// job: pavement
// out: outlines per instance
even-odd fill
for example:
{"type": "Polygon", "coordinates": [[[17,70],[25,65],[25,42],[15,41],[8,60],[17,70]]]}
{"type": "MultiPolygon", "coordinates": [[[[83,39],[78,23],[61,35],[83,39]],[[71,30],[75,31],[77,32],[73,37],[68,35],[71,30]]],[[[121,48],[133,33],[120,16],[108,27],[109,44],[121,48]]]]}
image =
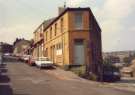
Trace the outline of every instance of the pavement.
{"type": "Polygon", "coordinates": [[[4,66],[0,66],[0,72],[1,70],[0,77],[0,95],[135,95],[135,92],[121,89],[117,89],[112,87],[108,87],[99,85],[99,83],[90,81],[83,79],[80,78],[73,74],[74,73],[64,71],[60,69],[43,69],[41,70],[35,67],[31,67],[26,64],[18,62],[9,62],[4,66]]]}
{"type": "Polygon", "coordinates": [[[122,77],[120,81],[116,82],[109,83],[105,82],[102,83],[88,80],[81,78],[72,72],[70,71],[65,71],[61,69],[56,67],[55,70],[51,70],[49,69],[44,71],[47,73],[54,76],[59,79],[66,80],[78,81],[82,82],[89,83],[100,86],[101,87],[108,87],[117,88],[115,89],[130,91],[135,92],[135,77],[122,77]]]}
{"type": "Polygon", "coordinates": [[[100,86],[109,87],[116,88],[116,89],[130,91],[135,92],[135,77],[122,77],[121,81],[116,82],[112,83],[105,83],[100,85],[100,86]]]}

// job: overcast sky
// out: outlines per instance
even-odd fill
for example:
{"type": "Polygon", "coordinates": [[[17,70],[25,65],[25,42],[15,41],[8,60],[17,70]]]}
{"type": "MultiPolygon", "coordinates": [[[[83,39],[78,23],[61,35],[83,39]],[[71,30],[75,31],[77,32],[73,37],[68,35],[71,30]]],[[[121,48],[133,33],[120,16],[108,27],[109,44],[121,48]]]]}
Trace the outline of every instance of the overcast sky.
{"type": "Polygon", "coordinates": [[[6,42],[11,43],[15,40],[16,37],[30,39],[33,37],[32,33],[37,27],[39,25],[46,19],[57,16],[58,15],[57,10],[58,7],[64,5],[64,1],[66,1],[68,7],[90,7],[94,14],[102,30],[102,35],[103,51],[110,51],[131,50],[135,50],[135,0],[0,0],[0,42],[2,41],[6,42]]]}

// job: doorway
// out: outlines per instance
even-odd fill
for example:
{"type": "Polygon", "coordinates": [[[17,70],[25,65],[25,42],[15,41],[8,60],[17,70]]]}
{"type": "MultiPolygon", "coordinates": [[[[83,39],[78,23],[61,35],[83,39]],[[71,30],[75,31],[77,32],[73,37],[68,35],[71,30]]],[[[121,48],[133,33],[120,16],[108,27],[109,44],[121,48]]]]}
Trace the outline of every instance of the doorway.
{"type": "Polygon", "coordinates": [[[83,65],[85,62],[85,56],[84,52],[85,54],[84,44],[84,40],[82,39],[78,39],[74,40],[74,64],[77,65],[83,65]]]}

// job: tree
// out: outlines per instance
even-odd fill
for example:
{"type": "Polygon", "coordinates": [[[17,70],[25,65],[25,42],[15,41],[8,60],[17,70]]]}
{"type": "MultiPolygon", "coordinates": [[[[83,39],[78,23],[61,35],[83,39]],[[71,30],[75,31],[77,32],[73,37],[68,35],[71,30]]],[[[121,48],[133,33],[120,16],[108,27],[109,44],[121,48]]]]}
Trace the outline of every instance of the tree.
{"type": "Polygon", "coordinates": [[[112,64],[115,63],[119,63],[120,62],[120,58],[116,56],[106,56],[108,57],[104,58],[104,63],[112,64]]]}
{"type": "Polygon", "coordinates": [[[131,61],[131,57],[127,57],[123,58],[124,63],[130,63],[131,61]]]}
{"type": "Polygon", "coordinates": [[[135,53],[132,53],[134,54],[130,54],[128,57],[124,57],[123,59],[124,63],[128,64],[132,63],[130,62],[135,59],[135,53]]]}

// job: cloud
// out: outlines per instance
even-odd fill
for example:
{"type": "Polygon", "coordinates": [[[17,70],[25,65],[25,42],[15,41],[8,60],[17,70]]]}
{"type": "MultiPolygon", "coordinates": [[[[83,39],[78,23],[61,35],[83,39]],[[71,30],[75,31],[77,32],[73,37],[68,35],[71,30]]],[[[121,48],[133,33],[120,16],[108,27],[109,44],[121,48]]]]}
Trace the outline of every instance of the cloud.
{"type": "MultiPolygon", "coordinates": [[[[124,23],[124,21],[125,21],[129,22],[127,21],[131,18],[127,18],[135,12],[135,0],[105,0],[103,5],[97,8],[96,7],[96,12],[95,12],[98,19],[103,32],[102,31],[103,35],[103,50],[106,51],[110,51],[114,50],[123,49],[123,47],[121,47],[121,42],[124,43],[124,40],[129,40],[128,38],[122,39],[123,37],[126,33],[124,33],[125,31],[132,32],[127,29],[131,27],[127,27],[124,23]]],[[[133,17],[132,19],[134,19],[133,17]]],[[[125,44],[127,44],[126,42],[125,44]]]]}
{"type": "Polygon", "coordinates": [[[104,4],[103,8],[104,12],[108,13],[110,13],[106,15],[109,16],[107,15],[112,16],[115,18],[120,18],[118,19],[123,18],[127,16],[131,13],[132,13],[133,9],[134,11],[135,5],[135,0],[106,0],[106,2],[104,4]]]}
{"type": "Polygon", "coordinates": [[[22,38],[31,39],[33,35],[32,32],[34,31],[29,28],[33,26],[26,24],[24,25],[17,25],[13,27],[11,27],[13,26],[7,27],[0,28],[0,41],[4,42],[13,43],[13,42],[17,37],[22,38]]]}
{"type": "MultiPolygon", "coordinates": [[[[42,18],[40,13],[39,15],[37,12],[37,11],[31,9],[33,8],[29,8],[25,5],[16,0],[0,0],[0,13],[1,11],[0,20],[0,42],[2,41],[6,42],[11,43],[16,39],[16,37],[22,38],[31,39],[33,35],[32,32],[36,29],[38,25],[40,25],[43,20],[44,20],[44,16],[42,18]]],[[[45,14],[41,14],[43,15],[45,14]]]]}
{"type": "MultiPolygon", "coordinates": [[[[91,6],[94,5],[96,2],[96,0],[65,0],[67,1],[67,5],[70,7],[74,7],[87,6],[87,8],[90,4],[91,6]]],[[[99,0],[97,0],[97,1],[98,1],[99,0]]]]}
{"type": "Polygon", "coordinates": [[[87,0],[67,0],[68,5],[72,7],[74,7],[78,6],[82,3],[86,1],[87,0]]]}
{"type": "MultiPolygon", "coordinates": [[[[134,37],[133,36],[135,31],[134,25],[135,25],[134,19],[135,20],[134,16],[135,14],[135,0],[66,0],[69,7],[85,7],[83,6],[91,7],[93,12],[97,19],[101,27],[103,35],[103,50],[106,51],[119,50],[117,49],[135,48],[135,42],[130,40],[130,36],[134,37]]],[[[32,4],[31,1],[23,0],[27,2],[21,3],[20,0],[0,0],[0,10],[2,14],[0,16],[0,41],[4,41],[11,42],[17,37],[21,37],[30,38],[32,37],[32,33],[39,24],[47,17],[54,16],[54,13],[53,14],[49,13],[50,14],[49,16],[47,10],[44,11],[39,14],[38,9],[40,5],[41,7],[41,1],[45,2],[42,8],[47,9],[51,8],[52,12],[53,11],[57,11],[53,8],[48,5],[49,2],[55,6],[57,2],[61,3],[61,0],[58,1],[56,0],[45,1],[47,0],[35,1],[33,0],[32,4]],[[38,10],[32,10],[34,9],[33,8],[38,10]],[[30,4],[31,6],[28,5],[30,4]]]]}
{"type": "Polygon", "coordinates": [[[131,27],[129,31],[135,32],[135,26],[133,27],[131,27]]]}

